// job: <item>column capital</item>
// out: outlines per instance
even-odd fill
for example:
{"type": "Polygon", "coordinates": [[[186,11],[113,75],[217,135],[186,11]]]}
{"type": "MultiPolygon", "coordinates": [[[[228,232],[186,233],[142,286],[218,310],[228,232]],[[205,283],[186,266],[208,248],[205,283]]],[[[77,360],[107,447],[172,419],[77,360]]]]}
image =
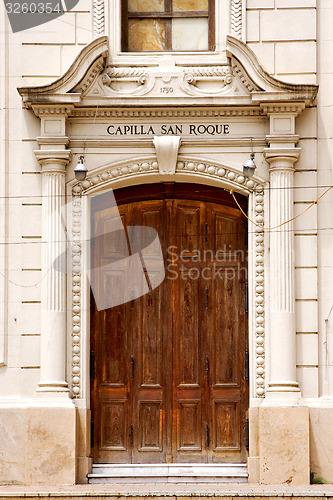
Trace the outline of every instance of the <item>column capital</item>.
{"type": "Polygon", "coordinates": [[[294,170],[293,164],[299,159],[301,148],[266,148],[263,153],[266,160],[270,165],[270,170],[294,170]]]}
{"type": "Polygon", "coordinates": [[[42,168],[42,173],[49,172],[65,172],[65,168],[72,156],[71,150],[35,150],[34,153],[42,168]]]}

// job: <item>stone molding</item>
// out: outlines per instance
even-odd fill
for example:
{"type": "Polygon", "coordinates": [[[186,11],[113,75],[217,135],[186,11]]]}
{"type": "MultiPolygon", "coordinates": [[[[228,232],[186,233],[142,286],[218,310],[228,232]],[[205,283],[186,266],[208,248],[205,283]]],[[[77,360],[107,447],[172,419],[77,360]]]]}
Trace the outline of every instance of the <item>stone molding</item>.
{"type": "MultiPolygon", "coordinates": [[[[81,291],[86,278],[82,271],[83,264],[82,255],[85,250],[83,246],[83,219],[87,219],[88,215],[83,213],[82,204],[83,196],[92,195],[110,188],[121,180],[123,185],[139,184],[145,181],[157,182],[161,179],[156,159],[146,158],[141,160],[119,163],[104,167],[89,174],[85,181],[79,183],[72,181],[68,186],[73,197],[72,210],[72,232],[73,244],[72,253],[71,306],[71,336],[72,340],[71,359],[71,388],[73,398],[81,398],[83,389],[81,379],[85,378],[84,372],[87,368],[84,360],[88,357],[82,357],[85,339],[81,336],[88,319],[83,316],[90,311],[89,305],[84,302],[88,299],[88,294],[81,291]]],[[[253,304],[253,317],[249,318],[250,338],[250,343],[255,361],[250,378],[252,397],[263,398],[265,394],[265,273],[264,265],[265,251],[264,224],[264,212],[265,204],[264,189],[265,183],[257,179],[245,179],[241,173],[212,162],[187,158],[180,155],[176,167],[175,180],[178,174],[182,176],[183,181],[187,176],[189,182],[196,180],[200,182],[214,181],[221,184],[220,188],[233,189],[252,196],[252,209],[249,217],[256,223],[251,240],[252,248],[248,250],[253,259],[249,264],[253,278],[251,283],[252,287],[250,293],[253,304]]],[[[169,180],[169,175],[164,177],[169,180]]]]}
{"type": "MultiPolygon", "coordinates": [[[[44,100],[42,96],[46,94],[59,94],[58,102],[53,103],[59,105],[62,97],[66,98],[66,93],[67,94],[79,84],[90,72],[94,65],[99,63],[101,57],[106,60],[108,53],[108,37],[104,36],[98,38],[83,48],[70,67],[65,73],[64,75],[52,83],[47,85],[36,87],[22,87],[18,89],[24,103],[38,103],[42,104],[44,100]]],[[[67,95],[68,99],[71,95],[67,95]]]]}
{"type": "Polygon", "coordinates": [[[234,73],[238,76],[243,84],[249,92],[254,92],[252,91],[258,90],[258,88],[252,80],[250,80],[244,69],[238,62],[238,61],[234,60],[232,64],[232,69],[234,73]]]}
{"type": "Polygon", "coordinates": [[[37,137],[36,139],[37,143],[41,148],[42,151],[43,147],[53,146],[51,147],[58,146],[62,147],[65,149],[69,144],[69,138],[65,136],[61,137],[62,136],[53,136],[55,137],[49,136],[43,136],[41,137],[37,137]]]}
{"type": "Polygon", "coordinates": [[[83,94],[89,89],[92,84],[96,79],[99,74],[103,71],[104,67],[104,58],[100,57],[96,62],[90,69],[89,73],[85,76],[84,80],[77,86],[72,90],[80,94],[83,94]]]}
{"type": "Polygon", "coordinates": [[[94,33],[93,33],[95,38],[99,37],[105,34],[105,7],[104,0],[94,0],[93,3],[93,25],[94,33]]]}
{"type": "Polygon", "coordinates": [[[64,150],[35,150],[34,152],[37,159],[42,167],[42,171],[45,172],[46,170],[53,171],[63,171],[64,167],[67,165],[70,160],[72,155],[71,151],[67,149],[68,150],[62,149],[64,150]],[[44,167],[48,166],[48,168],[44,167]]]}
{"type": "MultiPolygon", "coordinates": [[[[297,144],[299,141],[299,136],[295,134],[277,135],[273,134],[271,135],[267,135],[266,138],[266,142],[269,144],[275,143],[276,144],[283,144],[290,143],[290,146],[293,145],[297,144]]],[[[274,147],[271,148],[266,151],[273,151],[274,147]]],[[[280,151],[280,149],[277,150],[280,151]]]]}
{"type": "Polygon", "coordinates": [[[201,108],[197,107],[186,109],[163,108],[161,109],[135,109],[131,108],[125,109],[99,108],[98,110],[86,108],[75,108],[71,114],[71,117],[79,118],[82,117],[100,117],[123,118],[159,117],[163,118],[182,117],[228,117],[251,116],[259,116],[262,114],[258,108],[254,107],[250,107],[224,108],[220,107],[212,108],[201,108]]]}
{"type": "Polygon", "coordinates": [[[242,0],[231,0],[230,13],[230,20],[231,34],[236,38],[241,40],[242,38],[243,24],[243,9],[242,0]]]}
{"type": "Polygon", "coordinates": [[[36,116],[41,118],[47,115],[59,115],[66,118],[70,115],[74,108],[74,106],[65,104],[66,105],[53,103],[45,105],[32,105],[32,108],[36,116]]]}
{"type": "Polygon", "coordinates": [[[123,66],[113,66],[107,63],[108,53],[108,38],[103,36],[94,40],[82,50],[66,73],[56,81],[48,85],[37,87],[23,87],[18,89],[26,108],[34,107],[38,109],[47,106],[72,105],[78,107],[84,105],[88,107],[95,106],[102,98],[103,106],[114,107],[115,103],[120,106],[180,106],[190,101],[192,106],[200,106],[204,105],[221,107],[221,101],[226,107],[231,105],[235,108],[255,105],[262,108],[261,113],[299,113],[303,107],[312,105],[316,96],[318,88],[316,85],[301,85],[283,82],[273,77],[263,69],[253,51],[243,41],[228,35],[226,51],[229,61],[220,65],[191,67],[177,65],[173,59],[161,60],[159,65],[141,67],[133,63],[133,67],[123,66]],[[164,87],[169,88],[171,84],[172,92],[164,92],[164,87]],[[117,85],[112,88],[112,82],[116,80],[117,85]],[[46,94],[48,105],[44,104],[46,94]],[[144,95],[142,100],[137,98],[144,95]],[[195,84],[200,80],[200,85],[195,84]]]}
{"type": "Polygon", "coordinates": [[[266,104],[260,104],[260,108],[265,115],[278,114],[290,114],[295,116],[296,117],[300,115],[301,113],[305,108],[305,104],[303,103],[297,103],[293,104],[287,103],[278,103],[266,104]]]}
{"type": "Polygon", "coordinates": [[[275,170],[281,170],[283,171],[290,170],[294,172],[293,164],[298,160],[301,152],[301,148],[297,148],[268,148],[263,150],[264,157],[270,166],[270,171],[275,170]]]}
{"type": "Polygon", "coordinates": [[[318,85],[304,84],[294,84],[281,81],[272,76],[261,66],[260,62],[254,53],[247,44],[231,36],[227,36],[227,55],[232,59],[237,60],[245,71],[246,77],[256,83],[254,84],[265,92],[254,92],[253,100],[259,104],[267,98],[270,100],[269,106],[275,106],[280,104],[271,102],[281,100],[285,96],[284,101],[288,100],[287,94],[295,94],[293,100],[297,100],[296,106],[302,106],[303,102],[309,104],[314,101],[318,91],[318,85]],[[296,96],[298,92],[298,99],[296,96]]]}

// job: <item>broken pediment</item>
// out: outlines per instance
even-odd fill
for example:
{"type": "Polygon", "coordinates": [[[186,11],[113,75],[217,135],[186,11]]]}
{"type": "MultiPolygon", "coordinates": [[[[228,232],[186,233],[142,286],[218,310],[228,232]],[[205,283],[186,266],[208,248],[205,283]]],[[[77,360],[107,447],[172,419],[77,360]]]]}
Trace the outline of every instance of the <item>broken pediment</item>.
{"type": "Polygon", "coordinates": [[[37,104],[71,104],[75,106],[112,106],[116,105],[127,106],[158,106],[187,105],[245,106],[276,102],[296,102],[311,105],[317,93],[317,85],[297,85],[280,81],[268,74],[261,66],[255,55],[246,44],[233,37],[227,36],[227,62],[220,65],[185,66],[176,64],[171,55],[157,57],[158,64],[147,66],[114,66],[108,60],[108,38],[104,36],[93,41],[82,50],[66,73],[56,81],[48,85],[37,87],[26,87],[18,89],[27,108],[37,104]]]}

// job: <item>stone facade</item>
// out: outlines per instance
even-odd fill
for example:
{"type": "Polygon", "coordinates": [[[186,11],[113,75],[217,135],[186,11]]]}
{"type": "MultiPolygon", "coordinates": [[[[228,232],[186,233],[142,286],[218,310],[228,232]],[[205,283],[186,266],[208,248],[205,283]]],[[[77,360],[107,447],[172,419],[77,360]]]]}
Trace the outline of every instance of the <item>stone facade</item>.
{"type": "Polygon", "coordinates": [[[249,198],[249,255],[250,443],[248,464],[249,482],[308,484],[310,471],[333,482],[330,422],[333,416],[333,288],[331,255],[333,232],[332,190],[313,204],[332,184],[331,107],[331,21],[333,10],[330,0],[296,0],[222,0],[216,3],[216,53],[125,54],[120,51],[120,2],[116,0],[80,0],[72,10],[46,24],[13,34],[4,10],[0,5],[1,160],[0,165],[0,422],[0,484],[72,484],[85,481],[91,466],[90,448],[89,353],[89,285],[87,279],[89,256],[82,242],[89,238],[89,204],[92,196],[103,191],[131,185],[168,181],[208,184],[243,194],[249,198]],[[170,172],[163,167],[163,155],[172,153],[171,142],[163,154],[153,136],[161,134],[162,126],[169,127],[182,139],[170,172]],[[53,258],[64,250],[64,228],[71,243],[67,275],[52,268],[53,258]],[[86,180],[78,184],[72,172],[82,151],[89,171],[86,180]],[[253,149],[258,167],[252,180],[245,179],[241,167],[253,149]],[[153,125],[153,133],[138,134],[138,127],[153,125]],[[215,133],[220,122],[228,125],[228,134],[215,133]],[[181,134],[175,124],[182,124],[181,134]]]}

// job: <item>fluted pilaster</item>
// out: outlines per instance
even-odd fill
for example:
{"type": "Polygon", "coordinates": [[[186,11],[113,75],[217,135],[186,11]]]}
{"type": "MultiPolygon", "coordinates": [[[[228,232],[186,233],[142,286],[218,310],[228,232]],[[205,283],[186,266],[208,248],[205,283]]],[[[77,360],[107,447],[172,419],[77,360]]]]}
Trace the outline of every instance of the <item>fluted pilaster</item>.
{"type": "Polygon", "coordinates": [[[65,370],[66,366],[66,260],[65,224],[63,207],[65,203],[65,169],[70,157],[70,151],[66,150],[60,151],[40,151],[34,152],[42,167],[42,192],[43,198],[42,225],[43,229],[42,234],[43,247],[42,258],[42,272],[44,277],[42,281],[41,344],[41,378],[37,392],[48,393],[62,393],[68,395],[68,385],[65,380],[66,376],[65,370]]]}
{"type": "Polygon", "coordinates": [[[270,347],[271,369],[268,393],[276,393],[280,397],[291,397],[300,391],[296,379],[296,341],[295,318],[295,277],[293,221],[285,223],[294,217],[293,187],[294,165],[298,158],[300,150],[295,148],[265,149],[265,157],[270,166],[270,314],[270,347]]]}

